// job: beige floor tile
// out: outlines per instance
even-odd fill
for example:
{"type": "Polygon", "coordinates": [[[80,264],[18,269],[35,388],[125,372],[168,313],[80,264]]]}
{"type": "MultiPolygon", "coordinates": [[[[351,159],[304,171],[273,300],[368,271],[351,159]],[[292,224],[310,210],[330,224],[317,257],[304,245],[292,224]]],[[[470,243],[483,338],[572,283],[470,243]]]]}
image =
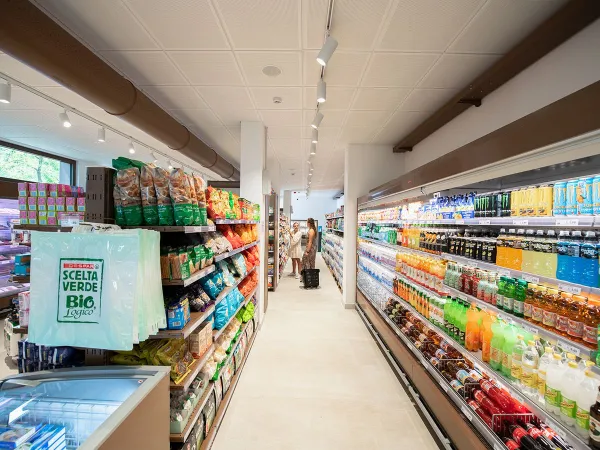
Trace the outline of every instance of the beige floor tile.
{"type": "Polygon", "coordinates": [[[217,450],[294,450],[299,449],[324,450],[395,449],[404,448],[432,450],[438,447],[357,313],[342,307],[340,292],[319,255],[316,266],[321,269],[320,280],[321,288],[317,290],[300,290],[298,280],[283,276],[276,292],[270,293],[268,310],[213,447],[217,450]]]}

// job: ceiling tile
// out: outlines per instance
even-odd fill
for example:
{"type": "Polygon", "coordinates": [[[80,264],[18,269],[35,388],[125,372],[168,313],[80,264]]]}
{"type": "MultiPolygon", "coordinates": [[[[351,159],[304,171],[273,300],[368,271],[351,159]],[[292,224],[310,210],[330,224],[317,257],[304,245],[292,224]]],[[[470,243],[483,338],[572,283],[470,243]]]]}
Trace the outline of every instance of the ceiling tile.
{"type": "Polygon", "coordinates": [[[253,109],[254,106],[245,87],[236,87],[224,86],[210,87],[198,86],[196,89],[211,109],[226,108],[253,109]]]}
{"type": "Polygon", "coordinates": [[[392,111],[388,110],[386,111],[349,111],[345,126],[346,127],[373,127],[378,128],[382,127],[392,114],[392,111]]]}
{"type": "Polygon", "coordinates": [[[452,89],[414,89],[400,106],[398,110],[407,111],[434,111],[442,106],[456,94],[458,93],[458,90],[452,89]]]}
{"type": "Polygon", "coordinates": [[[298,127],[302,126],[302,110],[261,110],[260,114],[262,117],[264,123],[267,127],[280,126],[293,126],[298,127]]]}
{"type": "Polygon", "coordinates": [[[134,16],[120,0],[35,0],[36,4],[52,16],[56,17],[61,24],[67,28],[97,51],[110,50],[151,50],[159,48],[134,16]]]}
{"type": "Polygon", "coordinates": [[[218,85],[231,86],[244,85],[242,77],[235,60],[233,52],[227,51],[215,51],[211,52],[168,52],[173,61],[181,70],[192,85],[218,85]]]}
{"type": "Polygon", "coordinates": [[[179,120],[184,125],[194,125],[202,128],[215,126],[216,127],[222,126],[222,124],[212,111],[208,109],[173,109],[169,110],[170,114],[179,120]]]}
{"type": "Polygon", "coordinates": [[[6,54],[0,54],[0,65],[1,71],[24,83],[34,87],[49,86],[60,86],[60,85],[48,77],[35,70],[6,54]]]}
{"type": "Polygon", "coordinates": [[[454,53],[492,53],[503,54],[507,52],[561,7],[566,4],[567,0],[489,0],[461,33],[447,51],[454,53]]]}
{"type": "Polygon", "coordinates": [[[241,142],[241,125],[236,125],[232,126],[228,126],[227,128],[230,133],[235,140],[239,143],[241,142]]]}
{"type": "Polygon", "coordinates": [[[202,134],[212,147],[219,150],[223,157],[228,160],[235,163],[239,163],[240,155],[240,149],[239,144],[231,135],[227,127],[212,127],[202,128],[202,134]]]}
{"type": "Polygon", "coordinates": [[[271,138],[270,140],[275,151],[277,155],[283,157],[287,156],[292,157],[301,157],[302,143],[301,139],[277,139],[271,138]]]}
{"type": "Polygon", "coordinates": [[[115,67],[135,84],[142,85],[187,85],[187,82],[163,52],[112,51],[99,52],[115,67]]]}
{"type": "Polygon", "coordinates": [[[444,54],[421,82],[418,87],[431,88],[441,88],[462,89],[500,58],[498,55],[455,54],[454,54],[444,54]]]}
{"type": "MultiPolygon", "coordinates": [[[[334,7],[334,18],[332,26],[332,35],[338,40],[340,49],[347,49],[368,50],[372,49],[375,38],[382,25],[390,0],[336,0],[334,7]]],[[[303,25],[305,30],[306,48],[318,49],[323,45],[325,24],[327,12],[327,0],[303,0],[302,4],[303,14],[303,25]]]]}
{"type": "Polygon", "coordinates": [[[470,19],[485,2],[485,0],[446,0],[442,1],[436,0],[399,0],[386,31],[377,47],[378,50],[419,51],[443,52],[451,42],[460,32],[470,19]]]}
{"type": "Polygon", "coordinates": [[[298,0],[279,0],[275,2],[271,0],[255,0],[251,1],[229,0],[219,0],[214,3],[220,14],[235,49],[300,49],[300,23],[299,16],[300,6],[298,0]]]}
{"type": "MultiPolygon", "coordinates": [[[[325,79],[328,85],[337,86],[356,86],[359,82],[366,65],[369,57],[369,53],[364,53],[336,51],[333,55],[326,69],[325,79]]],[[[304,51],[304,84],[316,86],[319,79],[321,66],[316,61],[318,51],[304,51]]]]}
{"type": "MultiPolygon", "coordinates": [[[[356,90],[355,88],[334,87],[327,85],[327,97],[326,102],[321,104],[320,109],[324,114],[326,110],[347,109],[349,108],[356,90]]],[[[316,87],[304,87],[304,108],[308,109],[315,108],[317,103],[316,98],[316,87]]]]}
{"type": "MultiPolygon", "coordinates": [[[[340,127],[343,125],[347,112],[346,110],[329,110],[327,111],[322,111],[324,117],[319,127],[340,127]]],[[[314,118],[315,114],[315,109],[304,110],[304,126],[310,126],[314,118]]]]}
{"type": "Polygon", "coordinates": [[[365,127],[344,127],[339,139],[339,142],[343,144],[364,143],[368,143],[376,132],[378,131],[378,127],[363,126],[365,127]]]}
{"type": "Polygon", "coordinates": [[[233,127],[240,126],[241,121],[258,121],[259,117],[256,110],[252,109],[239,109],[234,106],[236,105],[228,105],[226,106],[213,108],[213,112],[219,117],[225,126],[229,127],[233,127]]]}
{"type": "Polygon", "coordinates": [[[385,87],[414,87],[433,65],[440,55],[432,54],[417,54],[395,53],[374,53],[371,59],[366,73],[361,83],[362,86],[385,87]]]}
{"type": "Polygon", "coordinates": [[[395,110],[411,91],[409,88],[360,88],[352,105],[352,110],[395,110]]]}
{"type": "Polygon", "coordinates": [[[212,9],[208,0],[125,0],[133,12],[144,24],[154,37],[164,49],[229,49],[228,45],[215,13],[212,9]]]}
{"type": "Polygon", "coordinates": [[[301,52],[235,52],[249,86],[298,86],[302,85],[301,70],[302,63],[301,58],[301,52]],[[279,75],[274,77],[265,75],[262,69],[267,66],[274,66],[282,70],[279,75]]]}
{"type": "Polygon", "coordinates": [[[302,109],[302,88],[298,87],[255,87],[250,89],[258,109],[302,109]],[[274,97],[280,97],[283,101],[278,104],[273,101],[274,97]]]}
{"type": "Polygon", "coordinates": [[[164,108],[169,109],[204,109],[209,108],[200,97],[193,87],[189,86],[140,86],[141,90],[147,95],[152,98],[164,108]]]}
{"type": "Polygon", "coordinates": [[[268,128],[268,134],[269,138],[274,139],[300,139],[302,136],[302,127],[296,126],[295,127],[289,126],[276,126],[268,128]]]}
{"type": "MultiPolygon", "coordinates": [[[[319,134],[320,144],[322,139],[336,139],[339,135],[341,128],[339,127],[328,127],[320,126],[318,130],[319,134]]],[[[310,139],[312,135],[313,128],[309,126],[302,127],[302,137],[306,139],[310,139]]]]}

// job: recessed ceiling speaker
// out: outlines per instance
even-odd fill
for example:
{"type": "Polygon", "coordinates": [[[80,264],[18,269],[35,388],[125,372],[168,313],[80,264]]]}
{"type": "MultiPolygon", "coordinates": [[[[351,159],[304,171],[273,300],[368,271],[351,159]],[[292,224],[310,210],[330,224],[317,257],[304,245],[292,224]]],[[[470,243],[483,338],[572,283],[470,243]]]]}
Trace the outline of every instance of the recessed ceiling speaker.
{"type": "Polygon", "coordinates": [[[263,67],[262,71],[264,75],[268,76],[269,77],[275,77],[279,76],[282,72],[280,68],[276,66],[270,65],[263,67]]]}

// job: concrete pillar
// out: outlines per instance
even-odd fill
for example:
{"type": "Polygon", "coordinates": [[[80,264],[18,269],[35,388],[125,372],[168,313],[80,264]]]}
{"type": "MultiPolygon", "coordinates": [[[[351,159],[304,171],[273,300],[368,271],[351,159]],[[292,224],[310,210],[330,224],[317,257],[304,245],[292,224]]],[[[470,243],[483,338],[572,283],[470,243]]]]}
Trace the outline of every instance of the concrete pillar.
{"type": "Polygon", "coordinates": [[[393,153],[393,147],[382,145],[366,145],[357,144],[349,145],[345,152],[344,195],[344,242],[343,265],[343,303],[346,308],[353,308],[356,302],[357,237],[357,199],[366,194],[373,188],[401,175],[404,173],[404,154],[393,153]]]}
{"type": "Polygon", "coordinates": [[[270,180],[265,179],[266,159],[266,130],[262,122],[241,122],[241,148],[240,171],[240,196],[260,205],[261,217],[261,223],[259,227],[259,252],[261,256],[261,262],[259,270],[259,287],[257,291],[258,306],[257,311],[257,316],[260,324],[264,317],[264,304],[267,291],[265,284],[267,264],[265,258],[266,237],[265,230],[266,216],[268,212],[264,201],[265,189],[270,189],[270,180]]]}
{"type": "Polygon", "coordinates": [[[284,214],[289,218],[291,218],[291,207],[292,191],[290,190],[284,190],[283,193],[283,214],[284,214]]]}

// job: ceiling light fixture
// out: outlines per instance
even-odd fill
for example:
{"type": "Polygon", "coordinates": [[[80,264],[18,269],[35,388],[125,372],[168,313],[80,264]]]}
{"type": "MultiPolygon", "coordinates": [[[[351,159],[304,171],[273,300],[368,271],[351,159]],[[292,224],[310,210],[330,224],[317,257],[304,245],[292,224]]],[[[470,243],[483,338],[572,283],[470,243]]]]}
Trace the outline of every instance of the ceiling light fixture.
{"type": "Polygon", "coordinates": [[[326,66],[337,47],[339,42],[330,35],[328,35],[316,59],[318,63],[322,66],[326,66]]]}
{"type": "Polygon", "coordinates": [[[311,145],[310,155],[315,155],[316,153],[316,145],[317,144],[313,143],[311,145]]]}
{"type": "Polygon", "coordinates": [[[318,131],[317,129],[313,129],[312,131],[311,142],[314,144],[318,143],[318,131]]]}
{"type": "Polygon", "coordinates": [[[129,152],[130,154],[134,154],[135,152],[134,142],[133,144],[132,140],[129,145],[129,152]]]}
{"type": "Polygon", "coordinates": [[[65,109],[63,112],[59,114],[59,117],[62,123],[65,128],[70,128],[72,125],[65,109]]]}
{"type": "Polygon", "coordinates": [[[324,103],[326,100],[326,82],[321,78],[318,83],[317,88],[317,102],[320,103],[324,103]]]}
{"type": "Polygon", "coordinates": [[[0,84],[0,103],[4,103],[9,104],[11,101],[11,86],[10,82],[5,84],[0,84]]]}
{"type": "Polygon", "coordinates": [[[314,118],[312,124],[311,122],[311,127],[315,129],[318,129],[320,125],[320,124],[324,117],[322,113],[318,111],[317,111],[314,118]]]}
{"type": "Polygon", "coordinates": [[[104,127],[100,127],[98,130],[97,140],[98,142],[103,143],[106,141],[105,134],[105,129],[104,127]]]}

